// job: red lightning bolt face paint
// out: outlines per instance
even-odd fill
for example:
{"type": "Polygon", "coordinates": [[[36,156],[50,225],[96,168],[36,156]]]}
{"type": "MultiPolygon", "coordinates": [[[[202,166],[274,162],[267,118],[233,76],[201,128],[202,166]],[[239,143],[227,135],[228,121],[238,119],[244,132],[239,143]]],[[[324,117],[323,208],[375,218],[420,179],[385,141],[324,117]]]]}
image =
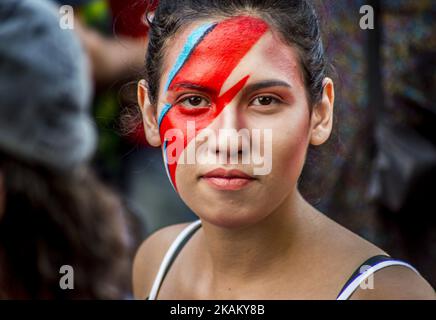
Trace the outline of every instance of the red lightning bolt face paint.
{"type": "MultiPolygon", "coordinates": [[[[165,160],[168,158],[167,147],[175,141],[165,141],[165,134],[168,130],[177,129],[183,131],[184,150],[189,143],[200,131],[209,126],[212,122],[234,98],[247,82],[249,75],[244,76],[226,92],[220,93],[226,80],[255,43],[267,32],[268,26],[264,21],[258,18],[242,16],[225,20],[217,24],[205,24],[193,31],[188,38],[173,68],[170,73],[164,93],[175,92],[180,88],[187,85],[200,87],[208,92],[212,103],[207,107],[192,108],[188,110],[179,103],[166,104],[161,113],[158,120],[161,139],[163,144],[165,160]],[[195,136],[187,134],[187,121],[195,121],[195,136]]],[[[177,161],[171,163],[166,162],[167,172],[174,187],[177,191],[176,175],[177,161]]],[[[171,156],[177,159],[181,153],[171,156]]]]}

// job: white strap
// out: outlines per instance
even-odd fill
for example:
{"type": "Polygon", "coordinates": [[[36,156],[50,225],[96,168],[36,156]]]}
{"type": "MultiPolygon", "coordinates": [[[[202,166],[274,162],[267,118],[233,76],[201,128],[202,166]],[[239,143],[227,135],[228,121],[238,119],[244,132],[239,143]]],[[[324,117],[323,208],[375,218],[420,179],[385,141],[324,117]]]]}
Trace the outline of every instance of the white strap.
{"type": "Polygon", "coordinates": [[[419,273],[414,267],[407,263],[397,260],[392,260],[388,261],[384,261],[377,264],[369,268],[353,280],[342,292],[337,298],[337,300],[347,300],[360,285],[363,280],[367,279],[371,275],[377,271],[383,268],[394,265],[398,265],[407,267],[413,270],[418,274],[419,273]]]}
{"type": "Polygon", "coordinates": [[[201,224],[201,220],[197,220],[186,227],[183,230],[176,238],[171,245],[165,255],[162,261],[150,292],[148,299],[151,300],[155,300],[156,298],[166,272],[169,267],[172,260],[173,256],[177,251],[180,245],[185,239],[188,236],[201,224]]]}

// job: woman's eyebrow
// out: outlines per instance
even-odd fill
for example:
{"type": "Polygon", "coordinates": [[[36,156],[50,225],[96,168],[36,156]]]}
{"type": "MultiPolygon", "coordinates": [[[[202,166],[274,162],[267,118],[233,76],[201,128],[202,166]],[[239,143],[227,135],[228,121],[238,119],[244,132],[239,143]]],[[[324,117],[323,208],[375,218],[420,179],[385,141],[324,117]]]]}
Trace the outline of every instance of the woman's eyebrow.
{"type": "MultiPolygon", "coordinates": [[[[275,87],[280,87],[291,88],[292,86],[288,83],[284,81],[280,80],[265,80],[247,85],[243,90],[244,93],[248,93],[256,91],[264,88],[275,87]]],[[[207,87],[197,83],[189,82],[179,82],[172,85],[172,88],[168,91],[176,91],[181,88],[201,91],[212,95],[216,95],[218,94],[214,88],[207,87]]]]}
{"type": "Polygon", "coordinates": [[[280,80],[266,80],[254,83],[253,83],[246,86],[243,90],[246,93],[253,92],[264,88],[275,87],[282,87],[291,88],[292,86],[288,83],[284,81],[280,80]]]}
{"type": "Polygon", "coordinates": [[[209,87],[199,84],[191,82],[180,82],[173,84],[172,87],[169,91],[175,91],[180,88],[189,89],[191,89],[205,92],[209,94],[217,94],[216,90],[213,88],[209,87]]]}

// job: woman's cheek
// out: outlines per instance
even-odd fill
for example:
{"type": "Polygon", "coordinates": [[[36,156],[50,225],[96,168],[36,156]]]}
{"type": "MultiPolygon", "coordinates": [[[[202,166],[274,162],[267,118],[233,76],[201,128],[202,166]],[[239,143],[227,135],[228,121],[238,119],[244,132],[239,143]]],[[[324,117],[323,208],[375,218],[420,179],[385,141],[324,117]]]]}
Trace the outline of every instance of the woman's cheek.
{"type": "Polygon", "coordinates": [[[272,163],[272,171],[277,179],[284,180],[288,183],[296,184],[300,174],[304,165],[308,144],[308,137],[309,123],[303,119],[299,121],[288,122],[279,128],[273,130],[272,163]]]}
{"type": "MultiPolygon", "coordinates": [[[[197,186],[198,182],[198,164],[194,163],[178,163],[176,170],[176,179],[178,186],[178,192],[181,196],[185,194],[189,194],[193,192],[197,186]]],[[[187,156],[186,154],[186,150],[184,150],[181,155],[185,160],[187,156]]]]}

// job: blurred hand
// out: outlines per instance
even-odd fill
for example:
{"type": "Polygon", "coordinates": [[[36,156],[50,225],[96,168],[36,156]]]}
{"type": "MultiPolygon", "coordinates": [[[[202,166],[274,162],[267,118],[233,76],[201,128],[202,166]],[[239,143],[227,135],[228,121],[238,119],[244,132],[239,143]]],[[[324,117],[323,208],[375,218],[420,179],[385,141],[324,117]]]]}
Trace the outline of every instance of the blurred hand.
{"type": "Polygon", "coordinates": [[[76,16],[75,29],[88,53],[90,58],[93,77],[97,85],[106,84],[136,73],[144,67],[146,49],[147,49],[148,38],[131,38],[127,37],[109,38],[102,35],[97,31],[85,26],[76,16]]]}

